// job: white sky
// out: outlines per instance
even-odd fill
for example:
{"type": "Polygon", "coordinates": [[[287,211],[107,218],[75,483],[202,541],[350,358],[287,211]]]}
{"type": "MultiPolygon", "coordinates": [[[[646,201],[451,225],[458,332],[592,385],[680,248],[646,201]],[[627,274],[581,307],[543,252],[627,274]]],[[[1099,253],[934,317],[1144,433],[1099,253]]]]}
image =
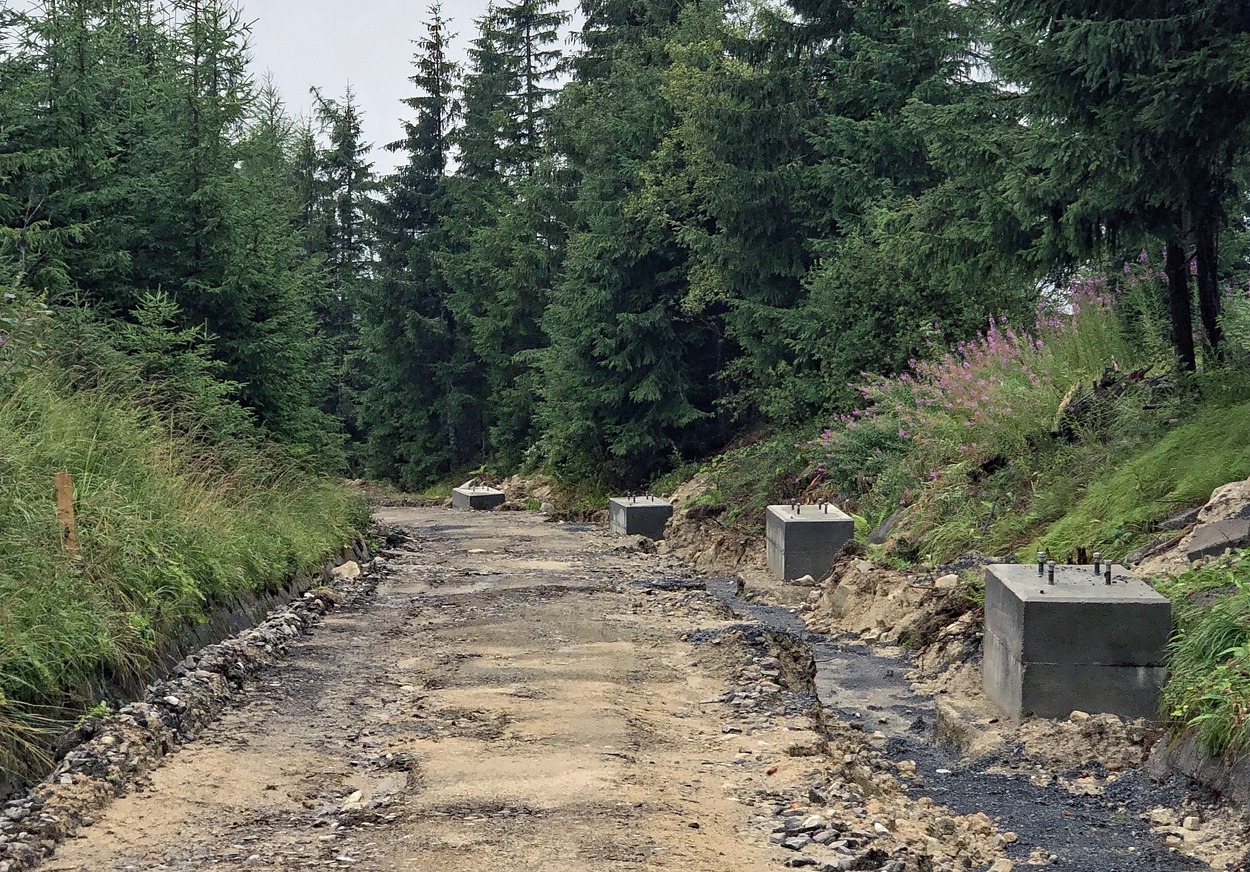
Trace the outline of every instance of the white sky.
{"type": "MultiPolygon", "coordinates": [[[[412,41],[422,34],[428,6],[427,0],[240,0],[248,20],[253,20],[252,38],[253,70],[258,80],[268,69],[294,115],[309,115],[313,101],[308,88],[314,84],[328,97],[339,97],[350,82],[363,113],[366,138],[375,147],[372,156],[376,171],[385,172],[395,167],[398,157],[384,150],[383,146],[402,137],[400,119],[408,109],[398,102],[411,94],[410,77],[414,48],[412,41]]],[[[453,57],[463,62],[468,42],[476,35],[473,20],[485,12],[489,0],[444,0],[443,13],[454,36],[453,57]]]]}

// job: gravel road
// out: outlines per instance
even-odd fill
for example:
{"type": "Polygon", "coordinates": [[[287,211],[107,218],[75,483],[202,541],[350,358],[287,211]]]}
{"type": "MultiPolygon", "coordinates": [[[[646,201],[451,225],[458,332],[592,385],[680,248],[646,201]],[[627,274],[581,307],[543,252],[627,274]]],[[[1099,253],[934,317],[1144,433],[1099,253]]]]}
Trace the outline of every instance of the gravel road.
{"type": "Polygon", "coordinates": [[[243,869],[480,870],[674,870],[712,872],[797,868],[936,872],[959,869],[1007,870],[1013,835],[976,809],[949,810],[901,780],[886,748],[815,703],[816,661],[787,635],[743,624],[672,556],[659,556],[585,526],[556,525],[530,513],[454,513],[433,509],[389,509],[379,519],[404,531],[403,543],[382,554],[388,569],[372,600],[332,612],[313,633],[296,641],[283,663],[262,673],[237,704],[128,794],[114,802],[41,868],[58,871],[243,869]]]}

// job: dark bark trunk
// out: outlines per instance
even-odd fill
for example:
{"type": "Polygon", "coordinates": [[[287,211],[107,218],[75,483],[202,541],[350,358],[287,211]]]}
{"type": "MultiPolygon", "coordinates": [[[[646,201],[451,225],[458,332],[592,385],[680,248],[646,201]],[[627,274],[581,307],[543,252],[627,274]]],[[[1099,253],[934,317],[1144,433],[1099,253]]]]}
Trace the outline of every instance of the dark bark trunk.
{"type": "Polygon", "coordinates": [[[1167,241],[1165,270],[1167,278],[1173,347],[1179,363],[1183,369],[1193,372],[1196,368],[1196,359],[1192,319],[1192,303],[1189,285],[1189,267],[1183,238],[1179,232],[1174,232],[1167,241]]]}
{"type": "Polygon", "coordinates": [[[1221,301],[1218,277],[1218,257],[1217,248],[1218,230],[1214,222],[1202,219],[1196,229],[1197,288],[1200,317],[1206,339],[1206,348],[1212,359],[1217,361],[1221,358],[1223,341],[1222,330],[1220,325],[1221,301]]]}

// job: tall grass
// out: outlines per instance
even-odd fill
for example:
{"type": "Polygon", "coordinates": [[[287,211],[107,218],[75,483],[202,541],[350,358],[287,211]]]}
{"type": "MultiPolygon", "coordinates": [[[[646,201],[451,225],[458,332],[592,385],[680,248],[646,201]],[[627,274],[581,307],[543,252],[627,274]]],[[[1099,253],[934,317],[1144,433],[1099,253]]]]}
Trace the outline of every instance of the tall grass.
{"type": "Polygon", "coordinates": [[[1165,715],[1181,726],[1193,729],[1202,751],[1211,756],[1245,757],[1250,751],[1250,552],[1241,552],[1230,560],[1187,572],[1163,585],[1161,590],[1172,599],[1177,627],[1170,664],[1171,676],[1163,694],[1165,715]]]}
{"type": "Polygon", "coordinates": [[[1216,487],[1250,476],[1250,402],[1226,406],[1208,405],[1199,409],[1190,420],[1178,425],[1114,465],[1099,470],[1072,504],[1063,505],[1051,498],[1031,510],[1035,518],[1056,520],[1025,552],[1032,553],[1040,547],[1062,557],[1078,550],[1124,553],[1153,535],[1153,522],[1185,508],[1204,503],[1216,487]]]}
{"type": "Polygon", "coordinates": [[[204,618],[205,610],[241,591],[275,586],[292,573],[312,568],[344,544],[364,522],[364,506],[347,489],[330,480],[305,473],[261,446],[232,446],[229,467],[221,466],[202,438],[169,427],[144,407],[111,390],[74,390],[52,366],[35,369],[0,392],[0,692],[10,723],[7,733],[0,716],[0,743],[17,741],[23,711],[88,705],[101,680],[144,670],[161,642],[204,618]],[[65,546],[55,512],[53,475],[62,470],[73,473],[81,552],[72,555],[65,546]]]}
{"type": "Polygon", "coordinates": [[[1018,522],[1035,489],[1066,445],[1055,438],[1060,408],[1086,391],[1103,373],[1140,366],[1141,355],[1125,336],[1115,312],[1113,295],[1104,281],[1090,280],[1069,288],[1060,309],[1040,312],[1035,327],[1027,332],[992,318],[985,331],[928,361],[913,361],[908,371],[892,377],[865,375],[860,387],[867,407],[839,417],[817,442],[817,455],[844,499],[858,500],[862,513],[876,520],[901,507],[907,508],[906,535],[916,550],[944,560],[970,548],[996,549],[1028,539],[1018,522]]]}

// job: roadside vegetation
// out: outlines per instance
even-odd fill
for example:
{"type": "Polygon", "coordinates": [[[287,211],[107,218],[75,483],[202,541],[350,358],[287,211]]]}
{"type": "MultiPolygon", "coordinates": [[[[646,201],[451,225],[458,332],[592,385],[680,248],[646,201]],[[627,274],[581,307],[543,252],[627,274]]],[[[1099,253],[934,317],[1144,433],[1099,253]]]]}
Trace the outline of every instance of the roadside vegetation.
{"type": "MultiPolygon", "coordinates": [[[[97,703],[110,687],[147,672],[160,649],[240,593],[276,590],[295,575],[312,571],[351,540],[368,521],[363,501],[337,481],[262,435],[244,408],[230,398],[231,385],[213,377],[215,368],[197,334],[146,317],[127,332],[83,311],[58,323],[41,306],[10,299],[6,307],[0,373],[0,768],[21,772],[38,763],[54,729],[97,703]],[[72,474],[79,551],[71,551],[57,513],[53,481],[60,471],[72,474]]],[[[164,301],[151,304],[168,315],[164,301]]]]}
{"type": "Polygon", "coordinates": [[[1192,728],[1203,753],[1236,760],[1250,755],[1250,551],[1241,551],[1171,579],[1160,588],[1173,602],[1177,631],[1172,647],[1171,678],[1164,692],[1164,714],[1178,724],[1192,728]]]}
{"type": "MultiPolygon", "coordinates": [[[[1146,265],[1116,283],[1092,279],[1067,290],[1057,307],[1041,309],[1028,329],[993,320],[974,338],[888,377],[864,374],[857,383],[863,406],[834,417],[819,435],[775,437],[729,451],[702,467],[713,487],[700,501],[726,505],[725,523],[756,525],[764,504],[799,497],[833,499],[873,527],[894,516],[891,556],[940,564],[973,550],[993,555],[1029,555],[1043,548],[1062,561],[1098,552],[1123,556],[1155,537],[1158,521],[1204,502],[1216,486],[1250,474],[1250,380],[1245,377],[1243,346],[1230,350],[1230,358],[1197,374],[1177,374],[1166,351],[1166,324],[1140,318],[1140,307],[1154,297],[1160,277],[1146,265]]],[[[1226,317],[1232,336],[1242,329],[1241,314],[1226,317]]]]}

